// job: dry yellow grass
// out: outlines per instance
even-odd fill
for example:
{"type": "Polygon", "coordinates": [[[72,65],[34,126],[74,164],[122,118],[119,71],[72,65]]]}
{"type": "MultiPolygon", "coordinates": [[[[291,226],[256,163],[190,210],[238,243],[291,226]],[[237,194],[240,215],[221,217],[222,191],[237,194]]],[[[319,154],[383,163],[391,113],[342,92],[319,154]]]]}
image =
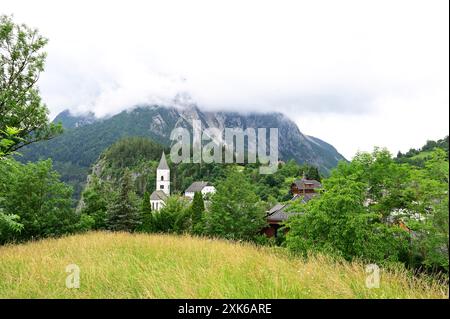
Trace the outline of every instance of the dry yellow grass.
{"type": "Polygon", "coordinates": [[[363,263],[339,263],[323,256],[313,257],[305,261],[288,256],[283,250],[236,243],[183,236],[157,235],[97,232],[56,239],[49,239],[25,244],[0,247],[0,298],[448,298],[448,287],[435,281],[416,278],[403,271],[381,271],[380,288],[366,289],[366,275],[363,263]],[[65,283],[67,275],[65,271],[68,264],[77,264],[80,269],[80,289],[67,289],[65,283]]]}

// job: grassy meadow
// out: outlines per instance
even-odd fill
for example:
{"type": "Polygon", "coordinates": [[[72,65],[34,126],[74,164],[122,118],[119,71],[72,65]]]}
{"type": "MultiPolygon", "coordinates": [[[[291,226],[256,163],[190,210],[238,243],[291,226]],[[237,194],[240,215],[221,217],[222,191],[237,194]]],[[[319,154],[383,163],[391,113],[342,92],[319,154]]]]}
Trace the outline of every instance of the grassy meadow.
{"type": "Polygon", "coordinates": [[[212,240],[183,236],[94,232],[57,239],[49,239],[17,245],[0,246],[0,298],[448,298],[448,287],[442,283],[412,276],[404,270],[381,270],[380,288],[366,289],[365,265],[361,263],[336,262],[324,256],[312,257],[306,261],[290,256],[283,250],[229,242],[221,240],[212,240]],[[80,269],[80,289],[66,289],[67,264],[77,264],[80,269]]]}

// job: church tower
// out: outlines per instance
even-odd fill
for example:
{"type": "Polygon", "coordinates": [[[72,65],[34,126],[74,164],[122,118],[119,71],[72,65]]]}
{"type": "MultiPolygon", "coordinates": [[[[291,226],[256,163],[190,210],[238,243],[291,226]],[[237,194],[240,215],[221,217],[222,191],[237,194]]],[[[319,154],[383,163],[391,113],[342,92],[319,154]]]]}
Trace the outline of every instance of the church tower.
{"type": "Polygon", "coordinates": [[[156,189],[158,191],[162,191],[168,196],[170,196],[170,170],[166,160],[165,154],[163,151],[161,158],[161,159],[157,168],[157,172],[156,189]]]}

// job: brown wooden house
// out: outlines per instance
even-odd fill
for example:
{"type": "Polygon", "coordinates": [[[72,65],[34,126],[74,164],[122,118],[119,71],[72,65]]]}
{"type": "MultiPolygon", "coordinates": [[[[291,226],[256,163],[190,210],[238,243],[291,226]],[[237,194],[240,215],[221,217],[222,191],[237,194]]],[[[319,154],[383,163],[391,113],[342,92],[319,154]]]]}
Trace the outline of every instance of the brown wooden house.
{"type": "Polygon", "coordinates": [[[312,194],[316,194],[318,189],[322,187],[321,183],[316,180],[310,180],[305,178],[301,178],[303,179],[296,180],[291,184],[291,188],[290,190],[293,196],[298,195],[312,194]]]}
{"type": "MultiPolygon", "coordinates": [[[[279,229],[283,226],[283,223],[291,217],[295,215],[302,214],[302,212],[287,212],[286,209],[290,206],[290,202],[285,204],[278,204],[273,207],[268,211],[267,210],[266,220],[268,224],[262,231],[267,237],[277,237],[279,229]]],[[[310,180],[304,178],[295,181],[291,185],[290,191],[293,196],[291,202],[297,201],[299,200],[305,203],[312,199],[313,197],[318,195],[317,190],[322,187],[321,183],[315,180],[310,180]]]]}

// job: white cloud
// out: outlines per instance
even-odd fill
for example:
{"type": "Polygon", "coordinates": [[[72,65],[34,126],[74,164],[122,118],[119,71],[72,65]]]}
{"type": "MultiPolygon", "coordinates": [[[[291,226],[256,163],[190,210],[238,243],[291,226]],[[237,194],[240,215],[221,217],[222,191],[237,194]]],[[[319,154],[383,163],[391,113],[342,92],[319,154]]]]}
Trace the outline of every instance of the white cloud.
{"type": "Polygon", "coordinates": [[[170,101],[178,91],[188,92],[200,106],[208,109],[259,110],[282,111],[297,121],[302,132],[322,138],[334,145],[349,158],[359,149],[369,150],[375,145],[387,145],[393,152],[419,146],[428,138],[438,138],[448,134],[449,84],[449,31],[448,1],[409,1],[210,1],[44,1],[1,0],[1,13],[13,13],[16,20],[39,28],[49,39],[47,68],[39,85],[53,116],[66,107],[76,111],[94,110],[98,115],[113,114],[136,104],[170,101]]]}

